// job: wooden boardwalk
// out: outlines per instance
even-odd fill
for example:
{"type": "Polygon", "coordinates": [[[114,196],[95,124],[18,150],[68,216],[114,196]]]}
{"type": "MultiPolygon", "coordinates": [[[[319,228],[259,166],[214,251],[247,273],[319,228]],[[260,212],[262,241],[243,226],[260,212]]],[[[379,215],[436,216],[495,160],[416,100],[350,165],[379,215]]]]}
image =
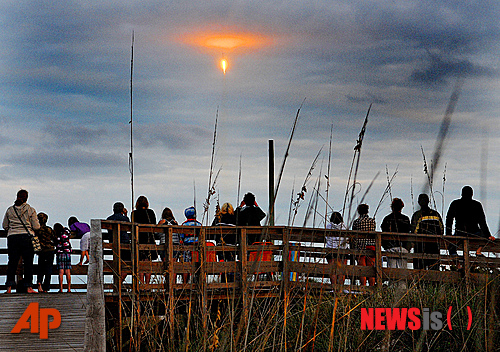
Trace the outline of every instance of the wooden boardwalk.
{"type": "MultiPolygon", "coordinates": [[[[280,227],[192,227],[145,225],[110,221],[92,220],[91,266],[73,266],[72,275],[93,275],[89,280],[88,301],[98,305],[90,308],[92,319],[104,319],[104,300],[106,305],[106,327],[109,350],[138,350],[141,343],[141,321],[151,318],[144,304],[148,301],[156,319],[162,319],[174,330],[175,323],[185,306],[196,302],[204,330],[208,324],[211,301],[237,300],[241,311],[241,326],[243,326],[256,299],[263,298],[289,299],[296,292],[314,295],[344,291],[368,292],[384,289],[388,282],[405,281],[414,283],[425,282],[462,283],[466,286],[485,283],[498,273],[500,261],[496,254],[500,252],[500,243],[473,238],[387,233],[280,227]],[[382,240],[399,239],[403,241],[439,243],[443,253],[450,243],[458,245],[461,257],[451,257],[445,254],[400,254],[386,252],[381,245],[382,240]],[[325,236],[338,236],[350,240],[368,238],[375,239],[376,251],[325,248],[325,236]],[[439,270],[411,270],[411,263],[416,259],[436,259],[439,263],[439,270]],[[180,246],[170,245],[175,234],[194,234],[199,239],[195,246],[180,246]],[[165,235],[167,245],[138,244],[139,233],[147,233],[153,236],[165,235]],[[375,254],[375,264],[372,268],[355,265],[354,256],[375,254]],[[344,255],[349,259],[348,264],[340,267],[329,265],[325,259],[328,254],[344,255]],[[410,265],[404,269],[388,268],[384,260],[391,257],[406,259],[410,265]],[[360,276],[376,277],[376,285],[362,287],[356,282],[360,276]],[[236,236],[239,246],[213,244],[228,236],[236,236]],[[344,285],[332,285],[330,275],[346,275],[344,285]],[[195,260],[190,262],[176,259],[176,254],[189,252],[195,260]],[[483,253],[488,254],[485,259],[469,254],[479,246],[484,246],[483,253]],[[139,260],[139,251],[150,251],[154,259],[146,261],[139,260]],[[125,231],[131,235],[132,244],[120,244],[120,237],[125,231]],[[146,273],[152,276],[150,283],[139,282],[140,275],[146,273]],[[123,253],[130,252],[130,260],[124,260],[123,253]],[[233,261],[221,261],[225,257],[237,258],[233,261]],[[450,270],[459,266],[461,270],[450,270]],[[160,253],[164,260],[159,259],[160,253]]],[[[70,294],[38,295],[54,302],[69,300],[80,295],[70,294]]],[[[12,304],[12,297],[25,297],[22,295],[3,295],[1,303],[12,304]]],[[[72,288],[85,288],[86,283],[75,283],[72,288]]],[[[1,265],[0,275],[6,275],[6,265],[1,265]]],[[[13,312],[10,307],[4,314],[16,316],[13,312]]],[[[83,334],[84,328],[79,325],[78,330],[83,334]]],[[[0,249],[0,253],[5,253],[7,249],[0,249]]]]}
{"type": "MultiPolygon", "coordinates": [[[[71,294],[13,294],[0,296],[0,319],[2,323],[0,325],[0,350],[5,351],[31,351],[35,352],[46,351],[84,351],[84,346],[86,303],[86,293],[73,293],[71,294]],[[39,333],[33,333],[28,329],[24,329],[18,334],[10,333],[31,302],[37,302],[40,309],[50,308],[57,309],[61,315],[61,325],[56,329],[49,330],[47,339],[41,339],[39,333]]],[[[30,318],[30,323],[33,323],[34,319],[30,318]]]]}

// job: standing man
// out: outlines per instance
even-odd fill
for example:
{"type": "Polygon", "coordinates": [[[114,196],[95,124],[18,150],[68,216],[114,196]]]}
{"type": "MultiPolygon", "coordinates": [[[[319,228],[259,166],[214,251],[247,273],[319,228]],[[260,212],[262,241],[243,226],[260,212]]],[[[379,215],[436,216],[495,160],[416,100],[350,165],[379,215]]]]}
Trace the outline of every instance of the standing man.
{"type": "MultiPolygon", "coordinates": [[[[236,212],[236,221],[238,226],[261,226],[261,222],[266,216],[265,212],[257,205],[254,193],[249,192],[245,194],[241,207],[238,208],[236,212]]],[[[249,235],[247,237],[247,244],[251,245],[252,244],[259,241],[259,236],[249,235]]]]}
{"type": "MultiPolygon", "coordinates": [[[[476,237],[481,237],[493,241],[496,239],[491,234],[487,225],[483,208],[480,202],[472,199],[473,193],[473,189],[469,186],[463,186],[461,194],[461,198],[455,200],[451,203],[446,216],[446,235],[448,236],[452,235],[453,222],[455,221],[455,236],[476,237]]],[[[450,255],[457,255],[457,246],[451,243],[448,248],[450,255]]],[[[476,251],[476,256],[485,256],[481,253],[482,247],[478,247],[476,251]]]]}
{"type": "MultiPolygon", "coordinates": [[[[127,215],[127,210],[122,202],[115,202],[113,206],[113,214],[109,216],[106,220],[127,222],[131,222],[127,215]]],[[[120,231],[120,244],[130,244],[131,242],[130,237],[130,233],[126,231],[120,231]]],[[[121,249],[120,252],[120,259],[127,262],[131,261],[131,250],[121,249]]],[[[113,241],[113,234],[109,230],[108,235],[110,243],[113,241]]],[[[127,273],[122,272],[121,276],[122,282],[126,280],[127,273]]]]}
{"type": "MultiPolygon", "coordinates": [[[[411,222],[412,228],[412,232],[416,234],[435,235],[442,236],[444,228],[441,216],[436,210],[430,209],[429,204],[429,198],[427,194],[420,194],[418,198],[418,204],[420,205],[420,209],[413,214],[411,222]]],[[[436,237],[435,241],[429,242],[417,241],[415,244],[414,253],[437,254],[441,253],[438,239],[436,237]]],[[[431,259],[414,259],[414,269],[420,269],[439,270],[439,260],[431,259]]]]}
{"type": "MultiPolygon", "coordinates": [[[[410,219],[401,212],[404,206],[403,201],[399,198],[393,198],[391,205],[392,212],[384,218],[381,227],[382,232],[404,233],[408,234],[410,231],[410,219]]],[[[383,240],[382,245],[386,251],[393,253],[408,253],[411,245],[406,241],[402,241],[398,240],[383,240]]],[[[407,269],[407,259],[388,257],[388,268],[400,268],[407,269]]]]}

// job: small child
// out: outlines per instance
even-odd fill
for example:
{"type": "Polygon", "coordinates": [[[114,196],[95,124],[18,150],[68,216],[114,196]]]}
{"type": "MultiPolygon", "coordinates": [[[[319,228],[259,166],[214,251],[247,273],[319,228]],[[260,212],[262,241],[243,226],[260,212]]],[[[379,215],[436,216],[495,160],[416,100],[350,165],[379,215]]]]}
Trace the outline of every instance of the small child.
{"type": "Polygon", "coordinates": [[[89,263],[89,253],[90,227],[88,224],[77,221],[79,220],[73,216],[68,219],[68,225],[72,235],[75,235],[76,239],[80,239],[80,247],[81,253],[80,260],[78,264],[79,265],[85,264],[89,263]],[[85,257],[85,263],[83,261],[85,257]]]}
{"type": "Polygon", "coordinates": [[[36,231],[36,233],[39,239],[41,247],[41,252],[38,253],[38,277],[37,275],[38,292],[49,292],[54,256],[55,234],[52,228],[47,225],[48,215],[42,212],[37,215],[40,225],[40,229],[36,231]]]}
{"type": "Polygon", "coordinates": [[[57,268],[59,271],[59,292],[62,293],[63,291],[63,278],[64,274],[66,275],[67,287],[67,292],[71,292],[71,254],[72,250],[70,241],[70,237],[71,233],[66,227],[65,229],[61,223],[55,223],[54,226],[54,230],[56,237],[56,256],[57,268]]]}

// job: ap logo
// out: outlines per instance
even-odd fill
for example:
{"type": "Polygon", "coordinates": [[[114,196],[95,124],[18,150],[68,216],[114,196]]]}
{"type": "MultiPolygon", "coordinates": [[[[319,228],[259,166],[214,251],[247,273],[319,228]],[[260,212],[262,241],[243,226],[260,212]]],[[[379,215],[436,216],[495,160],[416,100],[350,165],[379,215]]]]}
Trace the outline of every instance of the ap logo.
{"type": "Polygon", "coordinates": [[[61,316],[59,311],[54,308],[45,308],[39,309],[39,303],[35,302],[36,303],[30,303],[10,333],[20,333],[24,329],[30,329],[32,333],[40,333],[40,339],[48,339],[48,329],[57,329],[61,323],[61,316]],[[53,320],[49,322],[49,316],[53,316],[53,320]]]}

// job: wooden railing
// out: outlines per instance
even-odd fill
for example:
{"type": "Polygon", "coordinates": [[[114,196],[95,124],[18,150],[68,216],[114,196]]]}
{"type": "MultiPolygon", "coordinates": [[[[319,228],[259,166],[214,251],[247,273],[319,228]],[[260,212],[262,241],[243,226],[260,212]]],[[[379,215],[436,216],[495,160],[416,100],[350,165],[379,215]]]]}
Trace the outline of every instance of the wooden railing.
{"type": "MultiPolygon", "coordinates": [[[[358,291],[370,290],[374,288],[354,285],[359,277],[376,277],[376,288],[389,280],[416,280],[450,282],[480,282],[485,280],[487,272],[500,268],[500,260],[496,255],[500,250],[500,243],[477,238],[450,236],[435,236],[373,232],[346,231],[289,227],[198,227],[143,225],[111,221],[101,221],[104,237],[112,240],[103,240],[105,290],[108,296],[119,295],[124,291],[135,292],[163,291],[171,294],[178,293],[179,297],[189,296],[190,290],[211,292],[218,291],[212,297],[219,297],[222,289],[239,290],[244,297],[250,289],[259,288],[261,294],[271,295],[274,288],[291,289],[295,287],[304,287],[330,290],[334,288],[329,279],[330,275],[344,275],[348,279],[344,282],[358,291]],[[382,240],[396,240],[402,241],[439,243],[442,253],[446,251],[449,244],[456,244],[463,254],[457,258],[445,254],[386,253],[381,245],[382,240]],[[375,253],[366,250],[325,248],[326,235],[343,237],[349,240],[367,238],[375,239],[375,253]],[[414,259],[434,259],[439,261],[440,270],[424,270],[387,268],[383,261],[384,256],[406,259],[410,265],[414,259]],[[170,245],[174,233],[181,234],[196,234],[199,242],[193,246],[170,245]],[[138,233],[148,232],[157,237],[165,233],[166,245],[148,244],[138,244],[138,233]],[[350,259],[347,265],[338,268],[328,264],[324,258],[331,251],[350,259]],[[215,239],[235,234],[239,246],[214,246],[215,239]],[[375,265],[371,267],[355,265],[354,257],[375,254],[375,265]],[[186,262],[174,259],[175,252],[193,252],[196,261],[186,262]],[[120,235],[123,231],[131,234],[134,241],[130,244],[120,244],[120,235]],[[139,251],[152,251],[153,261],[139,261],[139,251]],[[483,252],[489,254],[485,259],[469,255],[480,246],[484,247],[483,252]],[[141,273],[152,274],[152,280],[147,285],[138,281],[141,273]],[[124,261],[119,254],[124,251],[131,251],[132,261],[124,261]],[[249,237],[260,239],[268,244],[247,244],[249,237]],[[231,253],[237,261],[222,261],[223,253],[231,253]],[[184,273],[192,277],[187,283],[180,279],[184,273]],[[123,273],[129,276],[124,282],[120,279],[123,273]],[[161,252],[165,253],[163,261],[158,259],[161,252]],[[267,256],[268,261],[257,260],[267,256]],[[454,271],[456,265],[463,269],[454,271]],[[296,273],[290,281],[290,273],[296,273]]],[[[87,266],[74,265],[71,271],[73,276],[87,275],[87,266]]],[[[87,284],[74,280],[71,286],[75,289],[85,289],[87,284]]],[[[0,275],[6,277],[7,263],[0,265],[0,275]]],[[[74,257],[80,256],[77,244],[72,252],[74,257]]],[[[7,248],[0,248],[0,254],[7,254],[7,248]]],[[[4,279],[0,284],[0,289],[6,288],[4,279]]],[[[0,237],[7,237],[2,230],[0,237]]],[[[57,275],[56,269],[52,275],[57,275]]],[[[35,264],[35,277],[37,269],[35,264]]]]}

